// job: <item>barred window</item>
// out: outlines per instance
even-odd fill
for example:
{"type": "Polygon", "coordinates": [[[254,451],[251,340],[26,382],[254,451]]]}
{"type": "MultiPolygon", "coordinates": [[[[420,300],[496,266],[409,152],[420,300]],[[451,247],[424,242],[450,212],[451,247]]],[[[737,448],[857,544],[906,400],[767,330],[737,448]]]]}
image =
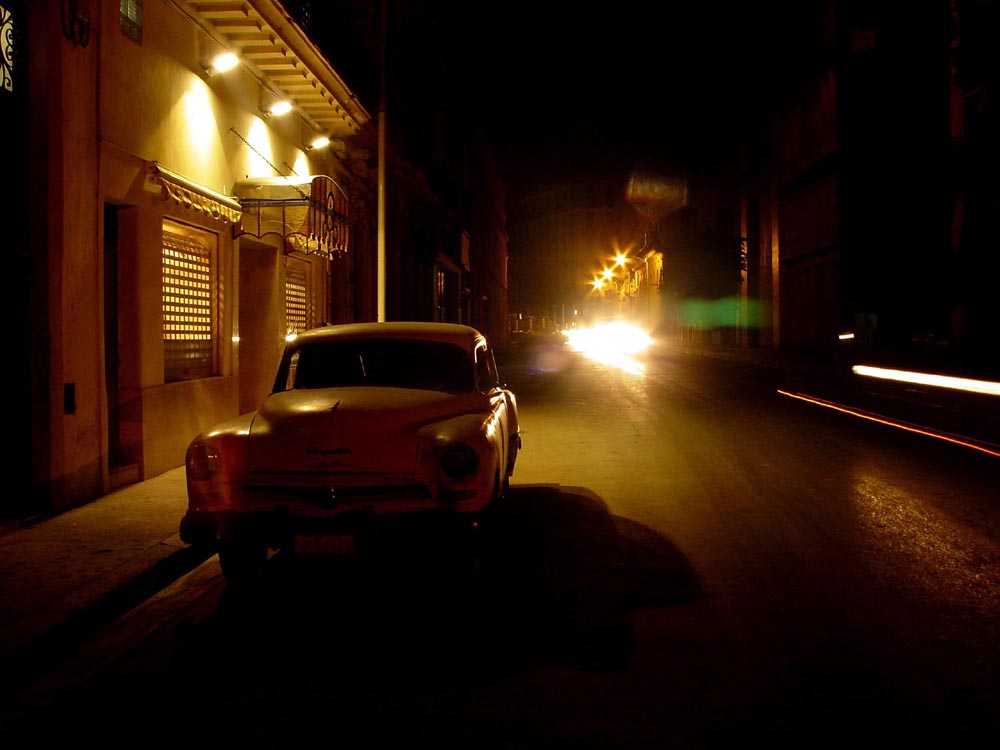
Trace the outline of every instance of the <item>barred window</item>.
{"type": "Polygon", "coordinates": [[[311,307],[309,303],[308,271],[290,266],[286,268],[285,293],[286,333],[289,335],[301,332],[312,326],[311,313],[311,307]]]}
{"type": "Polygon", "coordinates": [[[164,378],[166,382],[197,379],[218,374],[216,300],[217,296],[216,239],[213,234],[188,228],[173,222],[164,221],[162,267],[162,275],[164,362],[164,378]]]}

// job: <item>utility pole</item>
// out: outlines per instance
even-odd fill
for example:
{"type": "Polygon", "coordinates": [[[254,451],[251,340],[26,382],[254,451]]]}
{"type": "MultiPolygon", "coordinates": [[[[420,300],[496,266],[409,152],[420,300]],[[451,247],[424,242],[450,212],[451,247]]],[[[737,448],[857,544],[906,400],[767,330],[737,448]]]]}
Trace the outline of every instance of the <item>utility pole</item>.
{"type": "Polygon", "coordinates": [[[378,127],[378,173],[377,200],[378,204],[377,249],[377,322],[385,322],[386,296],[386,194],[386,69],[387,15],[387,0],[381,0],[380,39],[380,81],[378,127]]]}

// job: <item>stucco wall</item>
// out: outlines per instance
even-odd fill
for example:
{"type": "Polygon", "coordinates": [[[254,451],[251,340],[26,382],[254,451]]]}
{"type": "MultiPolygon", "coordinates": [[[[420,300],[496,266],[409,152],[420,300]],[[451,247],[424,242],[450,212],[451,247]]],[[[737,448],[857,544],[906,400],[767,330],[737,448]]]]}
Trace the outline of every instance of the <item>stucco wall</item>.
{"type": "MultiPolygon", "coordinates": [[[[151,161],[211,190],[229,196],[237,178],[275,175],[275,165],[294,165],[300,174],[311,173],[295,123],[266,122],[259,116],[260,86],[244,73],[206,78],[202,66],[213,47],[185,16],[165,2],[145,5],[141,46],[118,31],[118,5],[102,3],[102,19],[99,135],[102,151],[102,199],[136,211],[120,240],[122,283],[120,322],[123,386],[140,406],[127,411],[126,436],[140,437],[141,476],[152,476],[182,463],[187,443],[201,430],[240,412],[240,365],[236,355],[241,291],[238,243],[233,240],[232,226],[145,189],[145,168],[151,161]],[[162,237],[164,217],[214,233],[218,240],[220,376],[178,383],[164,383],[162,319],[162,237]]],[[[268,311],[252,335],[274,341],[272,355],[244,363],[252,392],[273,376],[274,361],[280,349],[282,289],[278,273],[261,280],[251,273],[248,304],[268,311]]],[[[282,250],[270,247],[277,259],[282,250]]],[[[315,290],[324,299],[325,288],[315,290]]]]}
{"type": "Polygon", "coordinates": [[[143,467],[145,476],[151,477],[183,464],[187,444],[202,430],[237,414],[237,389],[234,377],[218,377],[168,384],[145,389],[143,393],[143,467]]]}
{"type": "Polygon", "coordinates": [[[101,491],[100,463],[94,459],[101,453],[101,376],[99,275],[101,255],[95,251],[98,235],[98,218],[93,199],[96,189],[96,76],[94,51],[87,47],[69,45],[60,40],[57,53],[49,61],[53,90],[59,94],[48,99],[49,160],[47,166],[48,195],[45,220],[49,225],[50,336],[49,385],[52,439],[51,468],[53,503],[57,509],[76,505],[79,498],[93,496],[101,491]]]}
{"type": "MultiPolygon", "coordinates": [[[[240,377],[246,377],[245,393],[259,394],[269,385],[284,336],[283,244],[279,238],[260,244],[273,253],[264,270],[240,278],[240,255],[232,224],[187,207],[149,189],[146,170],[154,163],[222,196],[230,196],[238,178],[330,173],[332,157],[303,151],[303,123],[296,118],[265,120],[260,114],[262,87],[245,69],[208,78],[202,67],[215,43],[172,3],[145,3],[141,45],[120,32],[119,3],[99,2],[92,6],[92,31],[87,44],[73,43],[54,30],[61,29],[58,4],[39,4],[33,11],[46,31],[35,36],[30,77],[35,91],[46,92],[45,102],[32,102],[36,148],[31,151],[31,171],[39,176],[31,222],[38,227],[36,243],[46,258],[48,295],[38,353],[33,359],[46,408],[35,411],[46,414],[48,450],[38,452],[37,483],[51,487],[52,506],[58,511],[87,501],[111,489],[109,428],[114,418],[121,431],[115,459],[128,465],[135,480],[152,476],[182,464],[186,445],[201,429],[240,413],[240,377]],[[218,371],[215,377],[179,383],[164,383],[162,289],[163,218],[215,233],[218,251],[218,371]],[[255,319],[252,333],[262,343],[261,356],[237,361],[241,295],[250,297],[244,304],[267,311],[255,319]],[[106,310],[105,293],[114,279],[105,278],[105,205],[117,216],[117,283],[108,297],[117,308],[106,310]],[[106,370],[109,347],[118,351],[118,411],[114,412],[106,370]],[[117,323],[117,341],[107,339],[105,321],[117,323]]],[[[325,261],[312,258],[316,321],[327,319],[328,295],[325,261]]]]}

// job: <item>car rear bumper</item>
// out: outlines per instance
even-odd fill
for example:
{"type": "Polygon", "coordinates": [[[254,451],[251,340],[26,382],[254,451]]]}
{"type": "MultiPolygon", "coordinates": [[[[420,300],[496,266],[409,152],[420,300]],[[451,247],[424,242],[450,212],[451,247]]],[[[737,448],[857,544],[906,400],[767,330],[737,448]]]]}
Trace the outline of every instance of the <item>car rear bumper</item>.
{"type": "Polygon", "coordinates": [[[379,515],[369,511],[353,511],[326,518],[294,516],[286,512],[262,512],[244,513],[231,511],[213,512],[187,511],[180,524],[180,540],[195,546],[214,547],[228,539],[253,540],[274,549],[292,549],[297,536],[325,536],[347,535],[356,540],[362,551],[396,546],[403,542],[407,546],[424,544],[438,546],[453,542],[464,542],[466,536],[481,527],[485,516],[484,512],[458,513],[446,508],[391,515],[379,515]]]}

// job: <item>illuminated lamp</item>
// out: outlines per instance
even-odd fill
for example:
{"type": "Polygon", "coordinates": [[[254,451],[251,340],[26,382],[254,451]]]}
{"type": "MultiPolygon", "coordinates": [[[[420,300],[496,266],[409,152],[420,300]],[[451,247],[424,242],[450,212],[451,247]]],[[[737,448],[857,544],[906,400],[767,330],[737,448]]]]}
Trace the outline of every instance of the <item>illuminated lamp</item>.
{"type": "Polygon", "coordinates": [[[269,105],[269,106],[261,108],[265,117],[276,116],[280,116],[286,114],[292,110],[292,104],[286,100],[276,100],[269,105]]]}
{"type": "Polygon", "coordinates": [[[330,139],[324,135],[317,135],[314,139],[303,146],[307,151],[326,147],[330,143],[330,139]]]}
{"type": "Polygon", "coordinates": [[[239,63],[239,58],[233,52],[224,52],[215,57],[205,71],[207,75],[211,76],[217,73],[223,73],[235,67],[239,63]]]}

